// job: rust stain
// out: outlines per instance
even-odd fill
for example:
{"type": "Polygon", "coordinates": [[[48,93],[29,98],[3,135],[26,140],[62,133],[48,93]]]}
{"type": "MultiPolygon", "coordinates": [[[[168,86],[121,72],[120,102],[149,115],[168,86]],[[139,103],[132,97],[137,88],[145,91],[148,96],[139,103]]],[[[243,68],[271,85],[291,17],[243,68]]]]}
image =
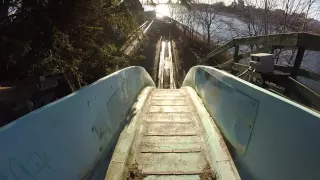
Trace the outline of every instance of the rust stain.
{"type": "Polygon", "coordinates": [[[211,169],[209,165],[210,164],[207,164],[200,174],[200,180],[215,180],[216,178],[215,174],[213,174],[211,169]]]}
{"type": "Polygon", "coordinates": [[[126,180],[143,180],[143,179],[145,176],[142,172],[141,168],[140,170],[137,163],[134,164],[132,164],[132,165],[129,169],[128,176],[127,174],[126,180]]]}

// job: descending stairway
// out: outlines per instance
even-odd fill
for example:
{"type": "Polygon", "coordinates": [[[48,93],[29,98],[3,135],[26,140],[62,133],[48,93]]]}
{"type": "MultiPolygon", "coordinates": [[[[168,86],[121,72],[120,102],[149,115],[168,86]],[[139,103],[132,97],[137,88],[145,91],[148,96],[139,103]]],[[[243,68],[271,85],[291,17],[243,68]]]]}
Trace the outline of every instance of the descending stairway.
{"type": "Polygon", "coordinates": [[[162,179],[174,179],[178,180],[187,179],[199,179],[199,175],[206,167],[207,163],[203,150],[201,141],[201,130],[199,123],[198,116],[189,98],[184,90],[154,90],[146,112],[143,117],[143,123],[145,126],[143,131],[139,150],[136,155],[136,161],[141,169],[147,180],[162,179]]]}
{"type": "Polygon", "coordinates": [[[192,99],[187,89],[183,88],[181,89],[154,89],[150,91],[150,94],[146,95],[146,100],[142,108],[141,114],[137,116],[137,120],[133,120],[119,140],[112,158],[112,163],[109,167],[106,179],[117,179],[138,180],[142,179],[149,180],[191,180],[214,179],[214,171],[209,167],[213,167],[208,161],[210,157],[205,139],[204,131],[199,114],[198,114],[192,99]],[[136,123],[137,125],[130,126],[136,123]],[[129,133],[136,132],[132,134],[129,133]]]}

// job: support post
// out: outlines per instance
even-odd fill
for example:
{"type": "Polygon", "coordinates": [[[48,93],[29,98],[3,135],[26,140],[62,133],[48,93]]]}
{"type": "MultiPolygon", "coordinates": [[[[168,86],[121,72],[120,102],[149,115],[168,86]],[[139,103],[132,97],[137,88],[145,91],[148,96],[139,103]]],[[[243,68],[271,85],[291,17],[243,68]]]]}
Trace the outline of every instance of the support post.
{"type": "Polygon", "coordinates": [[[273,46],[271,48],[271,54],[274,54],[274,52],[276,48],[277,47],[273,46]]]}
{"type": "Polygon", "coordinates": [[[239,55],[239,45],[237,45],[236,44],[235,49],[233,57],[234,62],[236,62],[236,64],[239,60],[238,53],[239,55]]]}
{"type": "Polygon", "coordinates": [[[305,48],[303,47],[299,47],[298,50],[294,64],[291,74],[291,77],[296,78],[296,76],[297,76],[300,69],[301,64],[304,56],[305,48]]]}

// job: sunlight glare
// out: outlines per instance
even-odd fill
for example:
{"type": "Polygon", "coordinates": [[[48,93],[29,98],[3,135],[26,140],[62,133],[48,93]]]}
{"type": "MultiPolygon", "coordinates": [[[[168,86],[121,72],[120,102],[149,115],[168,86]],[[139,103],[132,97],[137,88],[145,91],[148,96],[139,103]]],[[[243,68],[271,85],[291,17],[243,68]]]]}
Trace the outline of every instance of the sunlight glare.
{"type": "Polygon", "coordinates": [[[162,17],[166,16],[170,16],[170,13],[169,6],[165,4],[160,4],[156,6],[156,16],[161,18],[162,17]]]}

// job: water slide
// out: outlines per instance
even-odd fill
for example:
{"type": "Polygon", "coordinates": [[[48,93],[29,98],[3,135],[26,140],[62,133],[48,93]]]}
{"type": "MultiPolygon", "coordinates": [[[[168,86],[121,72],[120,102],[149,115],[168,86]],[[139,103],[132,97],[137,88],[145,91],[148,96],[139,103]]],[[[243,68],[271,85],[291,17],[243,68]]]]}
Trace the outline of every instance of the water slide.
{"type": "Polygon", "coordinates": [[[131,67],[123,69],[44,107],[26,115],[0,129],[0,179],[52,180],[65,179],[71,180],[84,179],[145,179],[149,180],[212,179],[251,179],[258,180],[281,179],[320,179],[318,168],[320,145],[316,138],[319,137],[320,115],[316,112],[274,94],[215,68],[203,66],[196,66],[189,71],[181,89],[157,89],[149,74],[142,67],[131,67]]]}
{"type": "MultiPolygon", "coordinates": [[[[213,180],[262,180],[279,179],[283,180],[320,179],[320,173],[318,169],[320,145],[317,139],[320,135],[320,114],[296,103],[261,88],[223,71],[208,66],[196,66],[190,69],[180,89],[176,89],[174,70],[177,63],[173,63],[172,46],[173,41],[167,37],[160,42],[157,83],[155,83],[143,67],[128,67],[103,78],[67,96],[26,115],[0,128],[0,180],[103,180],[213,180]]],[[[123,47],[123,52],[128,55],[133,54],[139,46],[140,41],[133,39],[123,47]]],[[[153,21],[143,24],[139,29],[145,34],[149,32],[153,21]]],[[[139,40],[143,34],[139,34],[139,40]]]]}

